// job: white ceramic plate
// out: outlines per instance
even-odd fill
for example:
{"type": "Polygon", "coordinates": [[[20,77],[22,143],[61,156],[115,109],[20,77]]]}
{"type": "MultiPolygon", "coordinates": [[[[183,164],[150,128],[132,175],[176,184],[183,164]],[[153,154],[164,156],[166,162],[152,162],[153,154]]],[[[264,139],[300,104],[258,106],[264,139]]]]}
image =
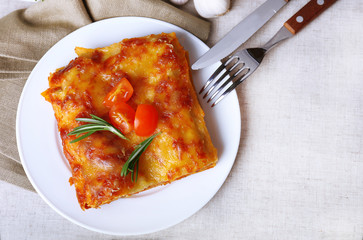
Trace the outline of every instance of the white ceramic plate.
{"type": "MultiPolygon", "coordinates": [[[[67,65],[71,59],[75,58],[74,47],[79,46],[90,48],[103,47],[130,37],[137,37],[164,32],[175,32],[181,43],[188,52],[192,63],[209,49],[205,44],[192,34],[174,25],[153,19],[136,17],[122,17],[100,21],[86,26],[70,34],[61,40],[50,49],[38,63],[30,75],[23,90],[18,109],[16,126],[18,147],[23,166],[28,177],[34,187],[43,199],[57,212],[71,221],[84,227],[96,231],[116,235],[134,235],[154,232],[174,225],[186,219],[203,207],[215,194],[224,182],[234,162],[238,148],[241,130],[240,111],[237,96],[234,91],[213,109],[203,104],[206,100],[200,100],[206,115],[206,121],[212,140],[218,151],[219,161],[214,168],[193,175],[165,186],[152,189],[128,198],[117,200],[98,209],[81,210],[77,201],[74,187],[69,185],[68,180],[71,174],[67,161],[63,155],[61,144],[52,107],[40,94],[48,88],[48,79],[49,73],[60,67],[67,65]]],[[[217,66],[212,66],[203,70],[193,71],[193,79],[198,90],[217,66]]]]}

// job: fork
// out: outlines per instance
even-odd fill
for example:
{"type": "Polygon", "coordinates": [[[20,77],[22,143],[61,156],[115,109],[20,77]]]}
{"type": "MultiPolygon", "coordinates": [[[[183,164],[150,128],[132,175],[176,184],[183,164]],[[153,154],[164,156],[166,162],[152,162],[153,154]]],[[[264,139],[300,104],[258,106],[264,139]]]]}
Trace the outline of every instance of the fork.
{"type": "Polygon", "coordinates": [[[251,48],[240,50],[229,56],[228,56],[221,61],[222,63],[215,71],[207,81],[198,94],[205,92],[203,99],[209,96],[208,103],[217,98],[210,107],[214,107],[218,103],[241,83],[249,77],[260,65],[265,55],[275,46],[284,40],[293,36],[330,6],[338,0],[311,0],[288,20],[284,24],[278,32],[264,45],[258,48],[251,48]]]}

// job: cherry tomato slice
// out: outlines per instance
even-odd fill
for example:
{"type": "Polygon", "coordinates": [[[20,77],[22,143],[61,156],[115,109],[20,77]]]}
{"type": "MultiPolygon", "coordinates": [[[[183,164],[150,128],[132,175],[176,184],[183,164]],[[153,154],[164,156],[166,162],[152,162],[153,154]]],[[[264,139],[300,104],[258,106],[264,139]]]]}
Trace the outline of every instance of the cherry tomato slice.
{"type": "Polygon", "coordinates": [[[109,113],[110,120],[113,126],[114,126],[118,129],[124,134],[126,134],[132,131],[135,117],[135,112],[133,108],[126,103],[122,102],[120,102],[113,105],[110,110],[109,113]]]}
{"type": "Polygon", "coordinates": [[[113,105],[120,102],[127,102],[131,97],[134,91],[132,86],[129,81],[125,78],[122,78],[117,85],[115,85],[112,89],[106,96],[103,102],[104,105],[108,107],[112,107],[112,105],[113,105]]]}
{"type": "Polygon", "coordinates": [[[150,136],[155,130],[157,126],[158,118],[158,113],[156,109],[153,105],[145,104],[139,104],[136,110],[134,125],[135,133],[140,136],[150,136]]]}

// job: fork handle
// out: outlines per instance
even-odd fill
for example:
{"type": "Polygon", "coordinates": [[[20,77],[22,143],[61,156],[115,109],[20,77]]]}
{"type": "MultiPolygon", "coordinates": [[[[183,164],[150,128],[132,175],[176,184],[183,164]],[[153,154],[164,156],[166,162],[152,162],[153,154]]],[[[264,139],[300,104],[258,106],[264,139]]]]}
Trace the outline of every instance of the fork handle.
{"type": "Polygon", "coordinates": [[[330,7],[333,3],[337,1],[338,0],[311,0],[295,14],[288,20],[284,23],[284,26],[293,34],[295,34],[304,28],[307,24],[311,22],[325,10],[330,7]]]}

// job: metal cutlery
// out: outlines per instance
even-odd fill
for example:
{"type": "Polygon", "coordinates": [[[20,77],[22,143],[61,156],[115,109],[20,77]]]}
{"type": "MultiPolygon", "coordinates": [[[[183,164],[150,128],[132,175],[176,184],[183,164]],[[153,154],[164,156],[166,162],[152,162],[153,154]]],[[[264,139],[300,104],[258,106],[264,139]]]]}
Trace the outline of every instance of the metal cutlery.
{"type": "Polygon", "coordinates": [[[309,2],[288,20],[284,23],[283,27],[263,46],[259,48],[254,48],[244,49],[233,54],[222,60],[222,63],[207,81],[199,93],[201,94],[205,92],[203,98],[210,96],[207,102],[210,102],[216,99],[211,106],[213,107],[217,104],[234,89],[254,72],[258,68],[267,52],[282,41],[296,34],[325,10],[338,0],[313,0],[309,2]]]}
{"type": "Polygon", "coordinates": [[[196,70],[210,65],[220,60],[230,54],[247,40],[269,20],[290,0],[268,0],[265,2],[239,23],[225,36],[215,45],[201,57],[192,65],[192,69],[196,70]]]}

